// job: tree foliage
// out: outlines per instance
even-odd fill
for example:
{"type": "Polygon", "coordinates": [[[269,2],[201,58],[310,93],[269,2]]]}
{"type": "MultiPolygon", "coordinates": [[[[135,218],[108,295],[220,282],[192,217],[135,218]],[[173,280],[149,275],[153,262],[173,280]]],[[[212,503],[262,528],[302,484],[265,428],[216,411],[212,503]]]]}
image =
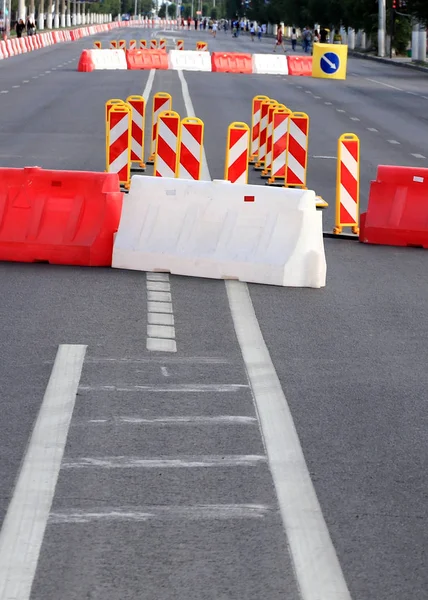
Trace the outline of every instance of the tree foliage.
{"type": "Polygon", "coordinates": [[[166,15],[167,7],[165,3],[162,3],[160,7],[158,13],[159,18],[163,18],[162,19],[166,18],[166,15]]]}
{"type": "Polygon", "coordinates": [[[171,18],[175,18],[177,13],[177,5],[173,3],[172,3],[168,5],[167,12],[169,17],[171,18]]]}

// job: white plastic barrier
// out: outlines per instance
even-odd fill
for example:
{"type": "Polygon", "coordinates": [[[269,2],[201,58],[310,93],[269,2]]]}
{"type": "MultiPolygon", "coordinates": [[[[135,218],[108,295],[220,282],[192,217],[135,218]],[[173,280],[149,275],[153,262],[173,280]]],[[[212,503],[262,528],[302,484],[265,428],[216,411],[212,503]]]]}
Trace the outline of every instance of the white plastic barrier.
{"type": "Polygon", "coordinates": [[[262,55],[264,54],[253,54],[253,73],[260,74],[273,74],[288,75],[288,67],[287,58],[284,54],[280,55],[270,54],[262,55]]]}
{"type": "Polygon", "coordinates": [[[170,50],[168,56],[169,64],[169,68],[175,70],[202,71],[210,72],[212,69],[211,56],[209,52],[203,51],[205,52],[186,50],[182,51],[176,50],[170,50]]]}
{"type": "Polygon", "coordinates": [[[234,184],[222,181],[195,181],[139,176],[133,176],[129,194],[124,198],[120,225],[114,241],[112,267],[144,271],[165,271],[181,275],[220,279],[232,278],[248,282],[285,286],[318,288],[326,285],[326,264],[323,241],[321,213],[316,211],[315,192],[306,190],[269,188],[254,185],[234,184]]]}
{"type": "Polygon", "coordinates": [[[92,49],[90,52],[94,67],[95,70],[126,70],[127,66],[125,50],[117,49],[92,49]]]}

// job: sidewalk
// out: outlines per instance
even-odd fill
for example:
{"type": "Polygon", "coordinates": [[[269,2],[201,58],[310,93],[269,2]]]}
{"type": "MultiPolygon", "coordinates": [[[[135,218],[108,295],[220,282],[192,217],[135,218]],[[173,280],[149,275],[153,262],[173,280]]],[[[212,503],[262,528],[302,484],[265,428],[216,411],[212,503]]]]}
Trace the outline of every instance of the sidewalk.
{"type": "Polygon", "coordinates": [[[355,57],[378,62],[386,64],[393,64],[393,65],[428,73],[428,63],[413,63],[410,57],[381,58],[363,51],[353,50],[348,50],[348,55],[351,57],[355,57]]]}

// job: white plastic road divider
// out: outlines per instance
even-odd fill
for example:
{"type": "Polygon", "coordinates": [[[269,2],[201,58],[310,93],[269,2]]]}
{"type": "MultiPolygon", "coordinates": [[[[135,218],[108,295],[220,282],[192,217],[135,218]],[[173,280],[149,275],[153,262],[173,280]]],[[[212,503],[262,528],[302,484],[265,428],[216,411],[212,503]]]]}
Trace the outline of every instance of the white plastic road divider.
{"type": "Polygon", "coordinates": [[[125,50],[121,49],[112,50],[108,49],[94,49],[89,51],[95,70],[127,70],[127,66],[125,50]]]}
{"type": "Polygon", "coordinates": [[[181,51],[177,50],[170,50],[168,58],[169,65],[169,69],[176,70],[198,71],[211,72],[212,69],[211,56],[209,52],[204,52],[184,50],[181,51]]]}
{"type": "Polygon", "coordinates": [[[321,212],[316,211],[314,190],[279,189],[220,181],[194,181],[165,178],[133,176],[129,193],[124,199],[120,225],[114,241],[112,267],[143,271],[162,271],[188,276],[221,279],[236,279],[241,281],[283,286],[321,288],[326,284],[326,263],[323,240],[321,212]]]}
{"type": "Polygon", "coordinates": [[[252,61],[253,69],[253,73],[258,74],[269,74],[288,75],[288,64],[286,55],[262,54],[253,54],[252,61]]]}

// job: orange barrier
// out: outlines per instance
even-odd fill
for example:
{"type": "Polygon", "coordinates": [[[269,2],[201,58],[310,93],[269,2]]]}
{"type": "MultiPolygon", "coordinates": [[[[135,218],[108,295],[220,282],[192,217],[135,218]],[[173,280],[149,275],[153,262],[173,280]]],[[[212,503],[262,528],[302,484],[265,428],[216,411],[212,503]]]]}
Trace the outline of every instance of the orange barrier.
{"type": "Polygon", "coordinates": [[[296,56],[288,55],[287,58],[288,67],[288,71],[289,75],[302,76],[312,76],[312,56],[296,56]]]}
{"type": "Polygon", "coordinates": [[[216,52],[211,53],[212,65],[212,71],[220,72],[252,74],[253,71],[252,66],[252,55],[250,54],[227,52],[229,53],[216,52]]]}
{"type": "Polygon", "coordinates": [[[420,168],[393,166],[378,166],[376,181],[371,182],[368,206],[367,212],[360,215],[360,241],[365,243],[398,246],[411,246],[428,248],[428,168],[420,168]]]}
{"type": "Polygon", "coordinates": [[[47,262],[54,264],[89,266],[110,266],[112,258],[113,238],[119,224],[123,195],[120,191],[118,176],[114,174],[88,172],[43,170],[38,167],[28,167],[23,169],[7,168],[0,168],[0,260],[19,262],[47,262]]]}
{"type": "Polygon", "coordinates": [[[79,61],[77,71],[82,72],[90,72],[94,71],[95,67],[93,62],[92,57],[91,51],[87,50],[83,50],[79,61]]]}
{"type": "Polygon", "coordinates": [[[168,70],[168,54],[163,50],[126,50],[126,59],[129,70],[148,70],[153,69],[168,70]]]}

